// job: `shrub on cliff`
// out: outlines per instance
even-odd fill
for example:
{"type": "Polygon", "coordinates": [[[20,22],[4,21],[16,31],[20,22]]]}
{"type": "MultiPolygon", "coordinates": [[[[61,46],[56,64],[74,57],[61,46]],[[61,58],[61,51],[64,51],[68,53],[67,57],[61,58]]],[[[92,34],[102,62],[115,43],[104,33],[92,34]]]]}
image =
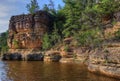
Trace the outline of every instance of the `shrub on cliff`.
{"type": "Polygon", "coordinates": [[[80,32],[74,36],[77,41],[77,45],[80,46],[93,48],[100,47],[102,42],[102,40],[100,36],[100,31],[97,29],[93,30],[87,30],[83,32],[80,32]]]}
{"type": "Polygon", "coordinates": [[[51,36],[46,33],[43,37],[43,41],[42,46],[43,50],[47,50],[51,48],[52,46],[52,41],[50,37],[51,36]]]}
{"type": "Polygon", "coordinates": [[[18,41],[14,39],[13,42],[13,46],[14,44],[15,48],[19,48],[19,41],[18,41]]]}
{"type": "Polygon", "coordinates": [[[5,33],[1,33],[0,36],[0,51],[3,52],[7,52],[8,48],[7,43],[8,32],[3,32],[5,33]]]}
{"type": "Polygon", "coordinates": [[[54,46],[55,44],[61,41],[60,38],[61,40],[61,36],[59,34],[57,29],[55,27],[52,33],[46,33],[43,37],[43,42],[42,46],[43,50],[47,50],[54,46]]]}
{"type": "Polygon", "coordinates": [[[120,39],[120,29],[116,32],[115,33],[115,39],[118,40],[120,39]]]}

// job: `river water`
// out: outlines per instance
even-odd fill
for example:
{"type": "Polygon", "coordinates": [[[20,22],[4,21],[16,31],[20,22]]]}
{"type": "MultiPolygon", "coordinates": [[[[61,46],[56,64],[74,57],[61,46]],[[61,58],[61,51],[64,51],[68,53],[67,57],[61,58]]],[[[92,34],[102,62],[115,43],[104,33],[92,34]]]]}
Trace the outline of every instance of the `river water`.
{"type": "Polygon", "coordinates": [[[101,75],[97,75],[89,72],[85,66],[81,64],[69,63],[50,63],[35,61],[30,62],[18,61],[7,61],[9,62],[4,61],[0,61],[0,81],[120,81],[120,80],[109,78],[101,75]]]}

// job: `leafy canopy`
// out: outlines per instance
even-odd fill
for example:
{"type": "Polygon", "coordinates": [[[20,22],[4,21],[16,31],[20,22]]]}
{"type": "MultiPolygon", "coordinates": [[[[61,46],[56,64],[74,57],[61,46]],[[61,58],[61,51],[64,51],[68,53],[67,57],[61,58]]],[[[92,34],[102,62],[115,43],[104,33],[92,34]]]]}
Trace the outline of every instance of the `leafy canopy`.
{"type": "Polygon", "coordinates": [[[32,14],[39,10],[39,6],[37,0],[31,0],[31,3],[27,4],[26,8],[27,8],[28,11],[32,14]]]}

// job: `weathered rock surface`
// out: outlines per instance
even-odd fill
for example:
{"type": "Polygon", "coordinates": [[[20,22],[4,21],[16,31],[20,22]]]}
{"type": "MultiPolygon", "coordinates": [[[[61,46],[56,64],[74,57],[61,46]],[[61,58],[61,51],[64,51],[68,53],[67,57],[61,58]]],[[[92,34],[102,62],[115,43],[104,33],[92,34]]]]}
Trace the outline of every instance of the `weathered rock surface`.
{"type": "MultiPolygon", "coordinates": [[[[77,48],[75,47],[75,43],[73,42],[73,38],[68,38],[63,41],[65,43],[55,51],[47,51],[45,54],[40,51],[40,49],[42,46],[42,39],[43,35],[51,29],[52,25],[52,19],[51,15],[43,11],[38,11],[38,12],[34,14],[30,14],[24,15],[12,16],[10,20],[9,28],[8,45],[10,49],[9,48],[9,53],[4,54],[2,59],[5,60],[19,60],[38,61],[43,61],[59,62],[57,61],[64,62],[71,62],[78,61],[84,63],[88,65],[88,69],[92,72],[99,72],[112,77],[119,78],[120,80],[120,46],[118,44],[112,45],[113,46],[106,44],[107,48],[103,50],[96,50],[86,49],[85,47],[77,48]]],[[[120,22],[118,22],[117,21],[116,25],[111,28],[106,29],[105,32],[107,38],[110,32],[112,34],[109,36],[114,36],[114,34],[120,27],[120,22]]],[[[116,13],[115,16],[117,20],[118,21],[120,21],[120,17],[119,13],[116,13]]],[[[105,20],[108,21],[109,19],[105,20]]]]}
{"type": "Polygon", "coordinates": [[[9,30],[8,45],[10,49],[28,49],[33,48],[31,49],[36,48],[34,49],[39,48],[41,48],[42,44],[42,39],[43,35],[51,29],[52,25],[52,19],[51,15],[44,11],[39,11],[34,14],[30,14],[24,15],[26,14],[14,16],[11,17],[9,26],[9,30]]]}
{"type": "Polygon", "coordinates": [[[85,64],[88,64],[89,60],[89,56],[91,53],[89,52],[93,52],[91,50],[85,47],[79,47],[81,48],[76,48],[74,51],[75,55],[76,53],[76,57],[75,61],[78,61],[85,64]]]}
{"type": "Polygon", "coordinates": [[[42,47],[42,40],[43,36],[46,32],[50,32],[52,30],[53,20],[53,16],[48,13],[44,11],[39,11],[33,14],[25,14],[14,16],[11,17],[9,25],[9,29],[8,32],[9,30],[8,41],[7,39],[9,48],[8,54],[4,54],[3,56],[3,60],[18,60],[16,59],[21,60],[19,59],[24,60],[43,60],[43,56],[40,51],[42,47]],[[16,54],[17,53],[19,54],[16,54]]]}
{"type": "Polygon", "coordinates": [[[92,72],[96,72],[97,73],[98,72],[106,75],[109,76],[116,78],[119,78],[120,80],[120,47],[114,47],[110,48],[106,48],[105,50],[97,50],[92,54],[89,56],[89,60],[88,69],[92,72]]]}
{"type": "Polygon", "coordinates": [[[67,38],[64,42],[64,46],[61,46],[61,50],[59,50],[61,54],[62,58],[60,61],[60,62],[69,63],[76,62],[86,64],[89,70],[89,71],[97,73],[101,73],[108,76],[116,78],[119,78],[120,80],[120,43],[118,42],[113,42],[115,43],[108,42],[105,44],[104,45],[105,48],[98,49],[94,49],[94,50],[87,47],[74,47],[74,44],[71,43],[74,41],[69,41],[67,38]],[[68,45],[67,49],[63,47],[66,45],[67,47],[68,45]]]}
{"type": "Polygon", "coordinates": [[[115,19],[118,21],[120,21],[120,10],[118,13],[117,11],[114,15],[115,19]]]}
{"type": "Polygon", "coordinates": [[[56,51],[47,51],[45,54],[44,61],[55,62],[59,62],[61,58],[60,52],[56,51]]]}
{"type": "Polygon", "coordinates": [[[116,22],[116,24],[114,26],[106,28],[104,32],[105,34],[105,38],[108,39],[114,37],[116,32],[120,29],[120,21],[118,22],[116,22]]]}

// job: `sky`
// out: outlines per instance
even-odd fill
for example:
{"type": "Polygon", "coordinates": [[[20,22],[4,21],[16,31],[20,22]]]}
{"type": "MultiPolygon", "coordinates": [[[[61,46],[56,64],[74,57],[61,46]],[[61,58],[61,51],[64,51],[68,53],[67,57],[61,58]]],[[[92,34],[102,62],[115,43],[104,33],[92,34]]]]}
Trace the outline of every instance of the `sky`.
{"type": "MultiPolygon", "coordinates": [[[[26,4],[30,3],[31,0],[0,0],[0,33],[7,31],[7,30],[9,26],[9,21],[11,16],[16,15],[23,14],[23,13],[27,14],[28,12],[26,6],[26,4]]],[[[44,4],[49,4],[49,0],[37,0],[37,1],[39,5],[41,9],[44,4]]],[[[62,1],[63,0],[53,0],[55,5],[55,7],[56,9],[59,3],[62,7],[64,5],[62,1]]]]}

